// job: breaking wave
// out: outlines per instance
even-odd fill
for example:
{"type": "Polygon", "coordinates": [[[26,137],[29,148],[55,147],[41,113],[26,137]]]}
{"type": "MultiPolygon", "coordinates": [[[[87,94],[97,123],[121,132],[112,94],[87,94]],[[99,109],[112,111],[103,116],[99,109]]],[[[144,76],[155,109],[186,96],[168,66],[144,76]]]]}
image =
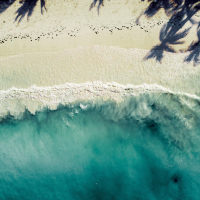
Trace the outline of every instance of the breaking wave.
{"type": "Polygon", "coordinates": [[[0,199],[107,199],[147,199],[151,200],[160,199],[199,199],[200,173],[200,100],[198,96],[182,93],[176,93],[157,85],[143,85],[137,86],[112,83],[104,84],[100,82],[88,83],[81,84],[67,84],[60,86],[42,88],[34,86],[28,89],[12,89],[0,92],[1,121],[0,126],[0,173],[1,177],[0,184],[0,199]]]}

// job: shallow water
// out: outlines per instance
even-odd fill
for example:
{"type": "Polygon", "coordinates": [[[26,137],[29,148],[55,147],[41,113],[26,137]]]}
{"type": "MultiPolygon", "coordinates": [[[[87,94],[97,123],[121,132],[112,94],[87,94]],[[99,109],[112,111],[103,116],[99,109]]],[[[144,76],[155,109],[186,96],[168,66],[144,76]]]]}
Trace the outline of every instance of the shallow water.
{"type": "Polygon", "coordinates": [[[52,111],[46,108],[33,115],[26,111],[21,119],[15,119],[10,115],[0,122],[0,199],[18,200],[27,199],[49,199],[120,199],[154,200],[159,199],[170,200],[199,199],[200,193],[200,149],[199,126],[200,126],[198,101],[193,100],[193,104],[189,105],[179,96],[170,94],[156,94],[151,95],[143,94],[132,96],[119,105],[114,101],[95,103],[88,102],[84,104],[75,103],[64,106],[59,106],[56,110],[52,111]]]}

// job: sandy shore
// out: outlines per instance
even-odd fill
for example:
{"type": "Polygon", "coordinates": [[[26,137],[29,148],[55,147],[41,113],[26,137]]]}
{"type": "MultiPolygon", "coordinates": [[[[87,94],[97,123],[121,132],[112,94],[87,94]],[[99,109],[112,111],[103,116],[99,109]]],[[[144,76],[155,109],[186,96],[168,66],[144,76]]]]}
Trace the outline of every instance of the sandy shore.
{"type": "MultiPolygon", "coordinates": [[[[155,45],[159,43],[159,33],[160,29],[167,19],[162,10],[154,17],[148,20],[142,16],[139,24],[134,23],[147,4],[140,1],[131,1],[121,2],[120,0],[112,1],[105,1],[105,6],[100,9],[99,16],[95,7],[92,11],[88,11],[91,1],[78,2],[78,0],[67,2],[63,0],[48,0],[46,6],[48,11],[41,15],[40,10],[40,5],[38,4],[28,22],[25,17],[20,23],[14,21],[16,15],[15,13],[20,4],[16,2],[0,15],[1,38],[0,53],[0,90],[6,90],[12,87],[21,88],[27,88],[33,85],[40,86],[50,86],[68,83],[81,83],[89,81],[116,82],[122,84],[131,84],[136,85],[145,83],[150,84],[156,83],[174,91],[187,92],[193,94],[199,94],[200,74],[199,67],[192,67],[192,64],[183,63],[184,54],[165,54],[162,64],[158,63],[153,60],[143,61],[144,55],[155,45]]],[[[190,44],[192,40],[196,38],[195,30],[190,32],[187,41],[184,45],[190,44]]],[[[177,48],[184,48],[184,46],[178,46],[177,48]]]]}
{"type": "Polygon", "coordinates": [[[41,16],[40,9],[40,1],[28,21],[26,15],[20,23],[14,21],[16,16],[15,12],[21,5],[17,1],[4,12],[0,17],[1,40],[5,42],[0,49],[0,56],[5,57],[19,54],[37,52],[52,52],[59,51],[70,48],[76,48],[80,46],[105,45],[108,46],[119,46],[125,48],[131,48],[150,49],[151,47],[159,42],[159,31],[162,25],[167,19],[162,13],[162,12],[150,20],[141,17],[140,24],[136,24],[136,20],[147,5],[139,0],[134,2],[127,1],[123,3],[118,0],[114,2],[105,1],[105,6],[100,9],[99,16],[96,7],[89,11],[91,0],[87,0],[82,3],[75,0],[70,2],[67,2],[63,0],[47,0],[47,12],[44,12],[41,16]],[[159,18],[162,14],[163,18],[159,18]]]}

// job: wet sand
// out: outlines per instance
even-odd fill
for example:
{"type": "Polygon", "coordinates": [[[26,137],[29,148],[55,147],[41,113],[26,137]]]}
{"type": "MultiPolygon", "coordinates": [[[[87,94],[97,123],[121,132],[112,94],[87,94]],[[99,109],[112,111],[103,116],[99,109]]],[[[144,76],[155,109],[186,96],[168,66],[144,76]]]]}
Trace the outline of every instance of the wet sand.
{"type": "MultiPolygon", "coordinates": [[[[145,83],[150,84],[156,83],[174,91],[187,92],[193,94],[199,94],[199,68],[183,62],[185,55],[180,53],[176,54],[164,53],[165,56],[161,64],[154,60],[144,61],[143,58],[153,46],[159,44],[159,35],[160,29],[167,19],[162,10],[154,17],[150,19],[143,17],[140,20],[140,24],[136,24],[137,18],[147,5],[143,2],[139,1],[131,1],[121,2],[120,0],[112,1],[105,1],[105,6],[101,8],[99,16],[95,7],[89,12],[91,1],[87,0],[83,2],[74,1],[72,2],[49,0],[46,5],[47,9],[41,16],[40,9],[40,5],[38,4],[28,22],[26,17],[19,23],[14,21],[16,15],[15,13],[20,4],[16,2],[0,15],[1,39],[3,42],[0,46],[0,90],[6,90],[12,87],[21,88],[27,88],[33,85],[40,86],[50,86],[64,84],[68,82],[75,83],[83,83],[88,81],[116,82],[122,84],[131,84],[136,85],[145,83]]],[[[187,38],[186,43],[181,46],[176,46],[176,49],[183,49],[196,38],[195,27],[187,38]]]]}

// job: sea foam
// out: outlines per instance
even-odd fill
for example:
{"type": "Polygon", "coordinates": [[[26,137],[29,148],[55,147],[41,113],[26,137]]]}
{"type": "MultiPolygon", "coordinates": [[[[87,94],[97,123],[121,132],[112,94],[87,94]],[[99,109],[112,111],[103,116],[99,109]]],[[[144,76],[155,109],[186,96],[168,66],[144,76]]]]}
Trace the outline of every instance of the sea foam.
{"type": "Polygon", "coordinates": [[[149,200],[162,199],[166,200],[173,199],[190,199],[195,200],[199,198],[199,168],[200,164],[199,153],[200,134],[199,130],[200,120],[200,100],[198,96],[182,93],[176,93],[158,85],[120,85],[116,83],[89,82],[81,84],[68,83],[64,85],[49,87],[39,87],[33,86],[27,89],[20,89],[12,88],[7,91],[1,91],[0,95],[1,111],[0,134],[0,174],[1,178],[0,185],[0,196],[2,200],[13,199],[17,200],[26,199],[90,199],[132,199],[149,200]]]}
{"type": "Polygon", "coordinates": [[[61,85],[50,87],[36,87],[35,85],[27,89],[18,89],[13,87],[5,91],[0,91],[0,103],[1,109],[0,114],[1,118],[7,115],[8,113],[16,117],[26,109],[33,114],[37,111],[47,106],[50,109],[55,109],[59,104],[66,105],[66,104],[84,101],[92,101],[96,99],[101,99],[105,100],[112,99],[118,102],[122,101],[125,97],[130,96],[138,95],[144,93],[152,94],[155,93],[161,93],[177,95],[193,99],[199,100],[199,96],[182,93],[174,93],[170,90],[156,84],[149,85],[147,84],[139,85],[135,86],[130,84],[124,85],[119,84],[115,83],[110,83],[104,84],[100,82],[89,82],[81,84],[68,83],[61,85]]]}
{"type": "Polygon", "coordinates": [[[114,83],[89,82],[82,84],[68,84],[45,88],[33,86],[27,89],[19,89],[13,88],[7,91],[1,91],[0,153],[1,160],[0,165],[0,196],[2,200],[13,199],[17,200],[26,199],[90,199],[132,199],[149,200],[162,199],[166,200],[173,199],[190,199],[195,200],[199,198],[199,168],[200,164],[199,153],[200,134],[199,129],[200,120],[199,97],[181,93],[175,93],[158,85],[121,85],[114,83]]]}
{"type": "Polygon", "coordinates": [[[82,110],[88,111],[86,110],[94,109],[101,113],[106,119],[116,122],[120,122],[127,118],[136,120],[141,123],[148,121],[165,125],[170,133],[165,133],[167,138],[173,137],[175,141],[179,141],[181,146],[188,145],[184,144],[187,140],[191,142],[190,134],[186,131],[196,128],[197,120],[200,116],[200,106],[199,108],[200,98],[197,96],[184,93],[176,93],[156,84],[150,85],[145,84],[136,86],[132,85],[122,85],[115,83],[110,83],[104,84],[101,82],[88,82],[81,84],[67,83],[64,85],[49,87],[39,87],[33,86],[27,89],[20,89],[12,88],[6,91],[0,91],[0,117],[1,121],[6,119],[8,117],[13,117],[17,120],[24,119],[24,114],[28,111],[33,115],[44,110],[55,110],[61,107],[78,107],[82,110]],[[177,127],[184,129],[181,135],[175,133],[177,127]]]}
{"type": "MultiPolygon", "coordinates": [[[[22,89],[12,88],[6,91],[0,91],[0,119],[4,119],[7,115],[11,115],[17,118],[21,116],[26,109],[32,114],[45,108],[49,108],[51,110],[55,110],[59,105],[78,104],[88,104],[91,106],[96,106],[106,104],[106,101],[112,101],[117,103],[118,107],[127,107],[128,102],[132,99],[138,104],[146,106],[149,104],[158,103],[164,106],[170,107],[175,110],[178,108],[173,106],[176,104],[182,106],[187,107],[187,110],[193,110],[198,111],[197,107],[200,100],[198,96],[180,92],[174,92],[159,85],[155,84],[150,85],[146,84],[140,85],[130,85],[132,84],[123,85],[116,83],[110,83],[104,84],[99,81],[97,82],[89,82],[81,84],[68,83],[61,85],[50,87],[36,87],[35,85],[27,89],[22,89]],[[146,96],[146,99],[141,96],[146,96]],[[175,102],[172,100],[174,98],[175,102]]],[[[84,110],[86,106],[82,106],[84,110]]]]}

